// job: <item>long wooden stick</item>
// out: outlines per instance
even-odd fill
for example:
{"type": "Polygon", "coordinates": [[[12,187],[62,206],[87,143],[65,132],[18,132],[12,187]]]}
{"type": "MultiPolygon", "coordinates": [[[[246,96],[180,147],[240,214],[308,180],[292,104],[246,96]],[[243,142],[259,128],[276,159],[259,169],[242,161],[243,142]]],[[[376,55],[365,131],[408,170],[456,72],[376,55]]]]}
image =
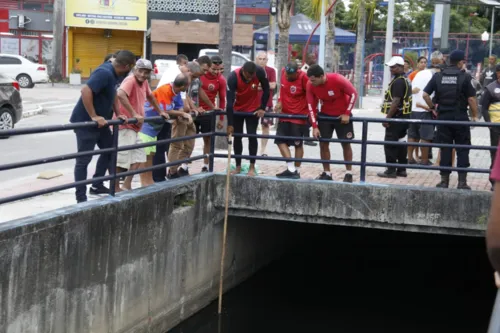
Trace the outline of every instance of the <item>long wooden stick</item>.
{"type": "Polygon", "coordinates": [[[227,172],[226,178],[225,201],[225,211],[223,232],[222,249],[221,259],[220,276],[219,292],[218,313],[220,316],[222,313],[222,308],[223,288],[224,270],[224,266],[226,247],[227,236],[228,216],[229,202],[230,186],[231,164],[232,139],[232,134],[229,134],[228,139],[228,149],[227,172]]]}

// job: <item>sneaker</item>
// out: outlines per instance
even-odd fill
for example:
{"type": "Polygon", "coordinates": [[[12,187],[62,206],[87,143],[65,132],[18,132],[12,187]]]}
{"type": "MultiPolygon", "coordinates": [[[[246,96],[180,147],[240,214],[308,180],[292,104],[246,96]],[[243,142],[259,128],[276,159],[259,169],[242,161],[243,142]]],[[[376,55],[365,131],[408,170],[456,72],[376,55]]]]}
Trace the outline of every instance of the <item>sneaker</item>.
{"type": "Polygon", "coordinates": [[[397,173],[395,171],[391,171],[387,170],[386,171],[379,173],[377,173],[377,176],[383,178],[397,178],[397,173]]]}
{"type": "Polygon", "coordinates": [[[396,172],[396,176],[398,177],[402,177],[406,178],[408,176],[406,170],[399,170],[396,172]]]}
{"type": "Polygon", "coordinates": [[[276,173],[276,177],[281,178],[296,179],[300,179],[300,175],[297,171],[293,172],[291,172],[291,171],[287,169],[281,173],[277,174],[276,173]]]}
{"type": "Polygon", "coordinates": [[[203,173],[208,173],[209,171],[208,167],[204,166],[201,171],[203,173]]]}
{"type": "Polygon", "coordinates": [[[78,201],[77,199],[77,204],[83,203],[88,201],[86,200],[88,199],[79,199],[78,201]]]}
{"type": "Polygon", "coordinates": [[[101,185],[96,187],[92,186],[90,188],[89,193],[93,195],[109,194],[110,190],[103,185],[101,185]]]}
{"type": "Polygon", "coordinates": [[[318,145],[317,142],[311,141],[304,141],[304,145],[312,146],[316,146],[318,145]]]}
{"type": "Polygon", "coordinates": [[[181,177],[188,176],[190,175],[188,170],[182,169],[184,168],[179,168],[177,172],[178,176],[181,177]]]}
{"type": "Polygon", "coordinates": [[[180,178],[180,176],[178,172],[174,173],[168,173],[167,178],[167,179],[171,180],[169,179],[175,179],[180,178]]]}
{"type": "Polygon", "coordinates": [[[343,182],[350,183],[354,182],[353,181],[353,177],[352,174],[345,174],[343,182]]]}
{"type": "Polygon", "coordinates": [[[325,173],[327,172],[323,172],[323,173],[319,175],[316,179],[317,180],[327,180],[331,181],[333,180],[332,176],[331,176],[327,174],[325,173]]]}

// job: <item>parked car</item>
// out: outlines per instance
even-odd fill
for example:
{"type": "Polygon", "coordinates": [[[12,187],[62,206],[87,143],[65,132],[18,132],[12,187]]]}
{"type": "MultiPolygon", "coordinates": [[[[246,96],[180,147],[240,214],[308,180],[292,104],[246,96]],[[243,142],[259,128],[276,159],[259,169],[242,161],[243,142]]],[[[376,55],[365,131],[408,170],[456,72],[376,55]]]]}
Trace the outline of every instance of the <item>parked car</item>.
{"type": "MultiPolygon", "coordinates": [[[[4,75],[0,74],[0,130],[8,130],[14,128],[14,125],[22,119],[23,109],[19,83],[15,80],[11,78],[4,75]]],[[[3,139],[8,138],[4,136],[0,136],[3,139]]]]}
{"type": "Polygon", "coordinates": [[[19,55],[0,54],[0,73],[1,73],[16,80],[21,88],[33,88],[36,83],[45,83],[49,81],[49,77],[46,65],[35,63],[19,55]]]}

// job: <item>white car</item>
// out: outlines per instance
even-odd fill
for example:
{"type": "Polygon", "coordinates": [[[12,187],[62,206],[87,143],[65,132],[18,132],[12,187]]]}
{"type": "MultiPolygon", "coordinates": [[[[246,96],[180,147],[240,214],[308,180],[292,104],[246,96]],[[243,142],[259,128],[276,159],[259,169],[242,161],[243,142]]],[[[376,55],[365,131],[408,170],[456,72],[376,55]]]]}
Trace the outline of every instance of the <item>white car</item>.
{"type": "MultiPolygon", "coordinates": [[[[245,62],[251,61],[250,59],[246,57],[242,54],[238,52],[232,51],[231,67],[231,71],[233,71],[238,68],[243,66],[245,62]]],[[[198,57],[205,56],[205,55],[211,57],[217,55],[219,55],[219,50],[217,49],[201,49],[199,53],[198,57]]]]}
{"type": "Polygon", "coordinates": [[[0,72],[4,75],[12,78],[18,81],[20,88],[32,88],[35,83],[45,83],[49,81],[49,77],[47,67],[47,65],[35,63],[21,56],[8,54],[0,54],[0,72]]]}

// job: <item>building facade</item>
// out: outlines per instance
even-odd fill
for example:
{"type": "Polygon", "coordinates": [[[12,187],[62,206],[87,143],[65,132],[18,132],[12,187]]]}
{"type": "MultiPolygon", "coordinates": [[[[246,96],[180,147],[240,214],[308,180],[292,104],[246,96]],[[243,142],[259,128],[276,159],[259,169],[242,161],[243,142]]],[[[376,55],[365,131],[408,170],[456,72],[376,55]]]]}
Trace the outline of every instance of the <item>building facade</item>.
{"type": "Polygon", "coordinates": [[[30,1],[16,0],[0,0],[0,8],[9,10],[9,32],[4,32],[0,33],[0,53],[18,55],[22,55],[34,62],[48,65],[50,70],[52,55],[52,17],[53,5],[51,0],[30,1]]]}
{"type": "Polygon", "coordinates": [[[236,23],[248,24],[252,24],[254,30],[270,25],[269,24],[270,0],[263,0],[259,1],[255,0],[236,0],[236,23]]]}
{"type": "Polygon", "coordinates": [[[68,74],[72,72],[81,72],[82,77],[88,77],[96,68],[102,64],[106,55],[121,50],[129,50],[138,56],[145,56],[145,33],[147,29],[147,1],[123,0],[104,0],[88,2],[84,2],[77,0],[66,0],[65,15],[68,59],[67,70],[68,74]]]}

